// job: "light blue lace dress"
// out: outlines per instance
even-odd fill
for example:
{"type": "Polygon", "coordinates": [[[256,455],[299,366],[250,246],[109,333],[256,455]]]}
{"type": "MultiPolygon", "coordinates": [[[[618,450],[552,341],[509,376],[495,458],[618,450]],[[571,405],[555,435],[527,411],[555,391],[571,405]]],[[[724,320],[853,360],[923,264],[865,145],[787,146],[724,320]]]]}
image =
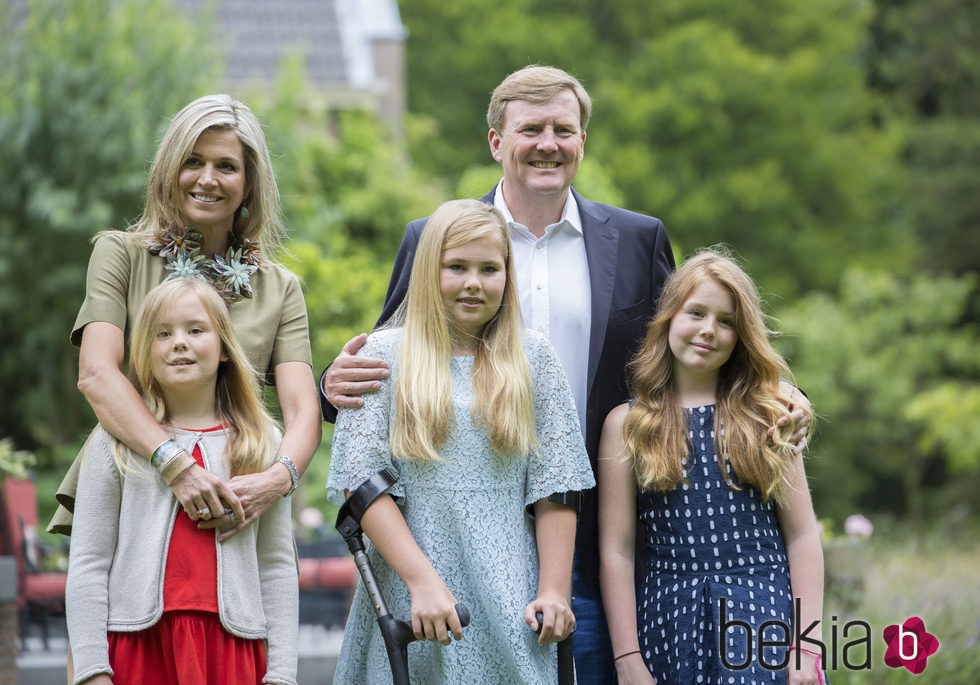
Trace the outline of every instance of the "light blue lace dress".
{"type": "MultiPolygon", "coordinates": [[[[525,513],[525,506],[556,492],[592,488],[594,481],[567,380],[553,349],[543,336],[528,330],[524,345],[533,378],[539,451],[527,459],[501,459],[494,454],[484,433],[473,426],[470,416],[473,394],[471,379],[472,357],[451,358],[455,429],[441,452],[445,462],[415,462],[392,458],[387,437],[394,407],[392,389],[397,380],[397,347],[403,330],[393,329],[372,334],[360,354],[387,359],[392,376],[378,393],[366,395],[364,408],[340,411],[336,422],[327,490],[331,502],[342,503],[344,488],[353,489],[382,468],[393,467],[400,479],[390,490],[416,540],[456,598],[470,609],[472,618],[462,640],[445,647],[432,642],[413,642],[408,649],[412,685],[444,683],[556,683],[555,645],[541,646],[522,618],[525,606],[537,596],[538,562],[533,522],[525,513]]],[[[334,679],[334,684],[391,685],[392,675],[373,609],[361,584],[355,594],[334,679]]],[[[409,621],[411,606],[408,590],[370,543],[368,552],[390,611],[397,618],[409,621]]]]}

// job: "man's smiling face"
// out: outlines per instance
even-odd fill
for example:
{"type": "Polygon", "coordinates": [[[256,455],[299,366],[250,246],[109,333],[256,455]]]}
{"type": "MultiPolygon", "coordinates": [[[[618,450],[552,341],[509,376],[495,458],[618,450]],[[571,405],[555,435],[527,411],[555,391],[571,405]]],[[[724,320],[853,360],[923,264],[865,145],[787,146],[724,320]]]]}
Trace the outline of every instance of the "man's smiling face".
{"type": "Polygon", "coordinates": [[[584,153],[585,133],[580,127],[581,113],[579,102],[571,90],[565,89],[544,103],[515,100],[506,104],[503,131],[490,130],[489,139],[492,155],[503,166],[507,196],[518,194],[559,195],[564,197],[576,175],[584,153]]]}

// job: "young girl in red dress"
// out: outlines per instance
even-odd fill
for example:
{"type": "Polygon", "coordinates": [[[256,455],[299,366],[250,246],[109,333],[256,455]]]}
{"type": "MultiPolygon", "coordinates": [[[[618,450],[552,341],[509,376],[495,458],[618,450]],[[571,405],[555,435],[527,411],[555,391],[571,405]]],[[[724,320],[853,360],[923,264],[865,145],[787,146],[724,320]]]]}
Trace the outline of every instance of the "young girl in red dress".
{"type": "MultiPolygon", "coordinates": [[[[179,455],[187,449],[199,465],[224,479],[267,469],[282,436],[261,402],[257,376],[234,337],[226,306],[215,290],[204,281],[177,279],[159,285],[146,296],[135,323],[129,355],[132,380],[152,413],[173,438],[157,448],[150,463],[135,457],[99,425],[86,442],[76,505],[66,596],[69,635],[74,659],[74,682],[92,684],[185,685],[296,684],[298,593],[288,498],[281,498],[250,527],[219,545],[215,530],[201,530],[183,511],[168,486],[186,465],[179,455]]],[[[196,513],[200,521],[223,514],[203,508],[196,513]]]]}

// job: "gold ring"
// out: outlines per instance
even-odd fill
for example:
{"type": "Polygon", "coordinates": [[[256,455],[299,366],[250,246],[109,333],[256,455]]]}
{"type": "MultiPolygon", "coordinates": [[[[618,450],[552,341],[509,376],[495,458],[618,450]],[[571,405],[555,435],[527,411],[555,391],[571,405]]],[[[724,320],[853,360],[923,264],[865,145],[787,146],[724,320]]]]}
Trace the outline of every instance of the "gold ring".
{"type": "Polygon", "coordinates": [[[210,509],[208,507],[204,507],[197,511],[197,515],[198,519],[202,519],[209,518],[211,515],[210,509]]]}

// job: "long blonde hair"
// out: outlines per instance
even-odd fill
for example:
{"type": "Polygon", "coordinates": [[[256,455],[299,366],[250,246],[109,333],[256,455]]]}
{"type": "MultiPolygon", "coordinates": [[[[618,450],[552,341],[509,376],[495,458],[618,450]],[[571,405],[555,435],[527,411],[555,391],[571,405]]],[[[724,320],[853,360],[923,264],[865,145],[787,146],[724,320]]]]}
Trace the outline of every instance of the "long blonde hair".
{"type": "MultiPolygon", "coordinates": [[[[263,403],[257,374],[235,336],[226,305],[219,294],[206,282],[194,279],[171,279],[153,288],[146,296],[135,319],[130,346],[130,378],[152,414],[161,424],[166,422],[168,413],[161,387],[152,372],[151,348],[163,315],[184,294],[193,294],[199,299],[219,336],[226,359],[219,364],[215,394],[216,413],[231,431],[225,454],[232,475],[257,472],[265,469],[271,461],[275,447],[274,422],[263,403]]],[[[115,449],[117,464],[124,470],[130,455],[115,449]]]]}
{"type": "Polygon", "coordinates": [[[191,102],[174,116],[158,146],[150,169],[144,209],[141,217],[127,229],[132,233],[165,236],[171,230],[186,226],[179,213],[179,197],[178,176],[181,168],[190,155],[200,135],[206,131],[234,131],[242,145],[244,158],[245,188],[242,205],[247,211],[244,216],[239,212],[235,213],[232,231],[237,236],[259,243],[263,262],[274,263],[285,233],[280,215],[279,194],[264,133],[258,120],[245,104],[224,94],[205,96],[191,102]]]}
{"type": "Polygon", "coordinates": [[[643,345],[629,365],[630,388],[634,401],[623,424],[627,449],[638,485],[644,490],[671,491],[684,480],[684,467],[690,447],[686,414],[681,406],[673,372],[673,357],[667,340],[672,319],[698,286],[711,280],[730,293],[735,304],[734,321],[737,341],[730,357],[719,370],[715,418],[715,449],[723,475],[730,488],[739,488],[731,479],[726,464],[731,466],[740,483],[758,488],[764,500],[782,501],[784,481],[793,456],[788,438],[795,430],[792,421],[769,437],[767,433],[779,418],[790,416],[779,390],[780,378],[792,378],[786,363],[769,342],[770,333],[755,284],[742,268],[719,247],[701,250],[686,261],[666,282],[658,306],[658,313],[649,324],[643,345]]]}
{"type": "Polygon", "coordinates": [[[516,292],[508,226],[500,213],[491,206],[475,200],[458,200],[444,203],[431,216],[422,232],[415,256],[406,297],[389,326],[403,325],[405,329],[399,352],[395,396],[395,421],[389,438],[393,453],[402,458],[424,461],[440,461],[438,449],[446,443],[453,426],[452,392],[450,375],[451,335],[440,287],[440,271],[443,252],[488,236],[499,246],[505,262],[506,282],[499,310],[485,325],[476,343],[476,353],[472,371],[475,400],[471,415],[475,425],[486,429],[491,447],[499,456],[524,456],[537,447],[533,393],[529,366],[523,347],[523,324],[516,292]]]}

